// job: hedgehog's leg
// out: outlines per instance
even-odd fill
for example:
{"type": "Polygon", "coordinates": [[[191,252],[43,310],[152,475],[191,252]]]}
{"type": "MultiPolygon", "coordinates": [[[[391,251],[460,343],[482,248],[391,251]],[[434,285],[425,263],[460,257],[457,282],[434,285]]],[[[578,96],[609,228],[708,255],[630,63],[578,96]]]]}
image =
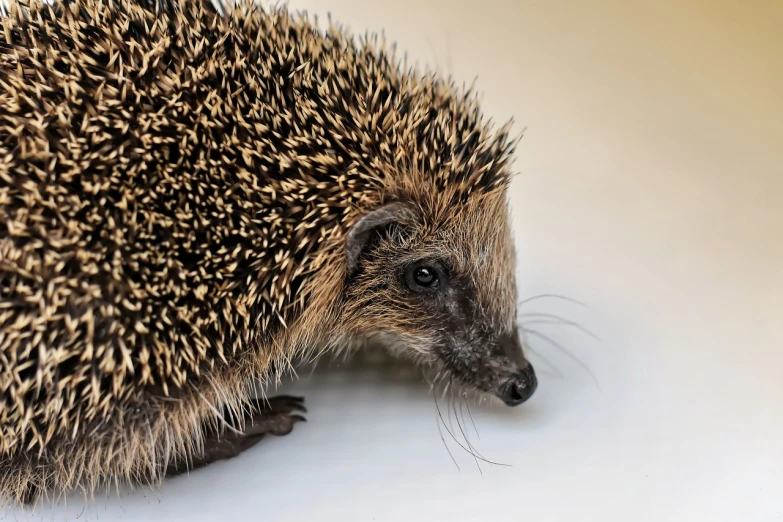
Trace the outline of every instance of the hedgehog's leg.
{"type": "MultiPolygon", "coordinates": [[[[257,399],[251,401],[251,411],[245,413],[244,428],[242,432],[222,429],[220,434],[212,428],[206,428],[203,452],[192,456],[188,462],[181,458],[174,459],[169,463],[166,473],[167,477],[177,476],[190,470],[198,469],[217,461],[232,458],[253,446],[268,434],[283,436],[291,432],[295,423],[306,420],[300,413],[306,413],[302,398],[287,396],[277,396],[265,400],[257,399]]],[[[234,416],[228,412],[224,412],[224,418],[229,419],[234,416]]]]}

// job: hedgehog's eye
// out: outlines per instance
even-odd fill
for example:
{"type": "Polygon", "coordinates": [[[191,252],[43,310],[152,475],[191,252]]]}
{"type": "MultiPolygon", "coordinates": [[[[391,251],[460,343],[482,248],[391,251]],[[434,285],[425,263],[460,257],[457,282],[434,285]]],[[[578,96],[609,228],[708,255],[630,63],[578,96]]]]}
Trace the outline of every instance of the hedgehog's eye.
{"type": "Polygon", "coordinates": [[[414,278],[416,283],[421,286],[429,287],[437,283],[437,276],[434,270],[430,267],[422,266],[423,267],[418,267],[414,273],[414,278]]]}
{"type": "Polygon", "coordinates": [[[443,275],[438,268],[431,264],[423,263],[417,263],[407,268],[405,275],[405,281],[411,290],[416,291],[425,291],[439,289],[443,275]]]}

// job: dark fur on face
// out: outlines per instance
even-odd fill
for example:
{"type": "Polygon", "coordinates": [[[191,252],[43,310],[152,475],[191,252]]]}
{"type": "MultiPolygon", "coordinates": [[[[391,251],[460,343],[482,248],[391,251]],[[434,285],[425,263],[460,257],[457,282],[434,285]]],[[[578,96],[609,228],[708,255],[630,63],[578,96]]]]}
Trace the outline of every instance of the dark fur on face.
{"type": "Polygon", "coordinates": [[[349,267],[353,268],[348,285],[346,302],[351,303],[350,318],[360,336],[373,337],[395,354],[413,359],[468,387],[497,396],[510,406],[520,404],[531,397],[537,386],[535,372],[523,353],[515,323],[516,301],[513,246],[508,221],[503,192],[484,197],[443,220],[433,220],[433,215],[416,206],[397,203],[383,207],[357,224],[358,245],[348,242],[349,267]]]}

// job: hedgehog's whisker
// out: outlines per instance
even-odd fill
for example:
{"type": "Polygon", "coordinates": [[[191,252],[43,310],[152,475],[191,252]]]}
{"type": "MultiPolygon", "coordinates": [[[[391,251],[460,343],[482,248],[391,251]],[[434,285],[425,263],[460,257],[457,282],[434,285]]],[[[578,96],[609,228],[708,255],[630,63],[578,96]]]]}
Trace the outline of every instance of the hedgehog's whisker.
{"type": "Polygon", "coordinates": [[[518,306],[522,306],[536,300],[547,298],[559,299],[565,301],[582,306],[583,307],[587,307],[586,304],[576,299],[561,295],[557,294],[546,293],[544,294],[540,294],[526,298],[518,302],[518,306]]]}
{"type": "Polygon", "coordinates": [[[457,421],[457,424],[470,453],[473,457],[479,471],[482,476],[483,472],[478,461],[478,457],[482,455],[473,447],[466,434],[462,427],[462,422],[461,422],[456,410],[456,404],[453,393],[450,400],[451,408],[457,421]]]}
{"type": "Polygon", "coordinates": [[[568,357],[579,365],[589,374],[597,388],[600,389],[600,386],[595,376],[585,363],[567,350],[559,343],[550,337],[536,330],[528,328],[524,330],[529,334],[539,338],[545,341],[563,353],[568,357]]]}
{"type": "MultiPolygon", "coordinates": [[[[471,413],[469,407],[467,403],[467,391],[459,391],[457,396],[462,398],[462,402],[460,402],[460,415],[461,423],[465,425],[464,415],[463,402],[467,408],[470,418],[477,436],[480,441],[480,437],[471,413]]],[[[476,454],[480,458],[487,460],[468,439],[464,431],[463,433],[465,439],[469,446],[476,454]]],[[[455,407],[455,417],[456,415],[456,405],[455,407]]]]}
{"type": "Polygon", "coordinates": [[[459,471],[461,470],[457,462],[449,448],[446,442],[441,429],[441,424],[443,420],[437,400],[437,396],[433,392],[433,397],[436,408],[438,414],[438,418],[436,418],[436,425],[437,425],[440,437],[450,457],[459,471]]]}
{"type": "Polygon", "coordinates": [[[559,369],[538,351],[534,349],[528,344],[526,344],[526,349],[531,353],[538,357],[541,361],[545,363],[547,371],[535,370],[543,375],[544,375],[558,379],[564,379],[564,374],[559,369]]]}
{"type": "Polygon", "coordinates": [[[449,424],[449,428],[455,433],[451,412],[451,406],[453,395],[453,390],[454,382],[453,377],[450,376],[449,381],[447,388],[449,392],[448,397],[444,392],[444,398],[446,399],[447,413],[447,417],[449,424]]]}
{"type": "Polygon", "coordinates": [[[468,412],[469,417],[473,426],[474,430],[476,433],[478,439],[480,440],[480,436],[475,423],[473,419],[472,415],[467,398],[466,394],[463,394],[463,401],[468,412]]]}
{"type": "Polygon", "coordinates": [[[452,380],[450,378],[449,381],[447,381],[443,389],[441,398],[445,400],[446,394],[448,392],[449,388],[452,384],[452,380]]]}
{"type": "Polygon", "coordinates": [[[563,379],[564,375],[553,363],[540,352],[534,348],[532,346],[527,337],[528,330],[521,326],[520,331],[525,350],[533,354],[545,363],[546,367],[555,373],[545,372],[541,372],[542,374],[550,377],[554,377],[558,379],[563,379]]]}
{"type": "Polygon", "coordinates": [[[510,465],[491,461],[480,456],[472,452],[456,439],[455,434],[451,432],[443,419],[441,411],[438,404],[436,399],[436,408],[442,422],[444,428],[458,446],[468,453],[472,455],[479,460],[480,460],[489,464],[494,465],[510,467],[510,465]]]}
{"type": "MultiPolygon", "coordinates": [[[[564,318],[556,314],[548,313],[532,312],[530,313],[524,313],[519,315],[520,319],[529,318],[553,319],[553,321],[566,326],[570,326],[579,330],[596,340],[600,340],[600,338],[593,332],[584,327],[579,323],[564,318]]],[[[524,321],[529,324],[533,321],[524,321]]]]}
{"type": "Polygon", "coordinates": [[[465,392],[461,392],[456,396],[458,397],[457,402],[455,403],[455,415],[457,414],[456,409],[456,404],[457,403],[458,403],[460,408],[459,411],[459,418],[462,424],[465,424],[464,410],[461,401],[458,400],[463,397],[464,397],[465,392]]]}
{"type": "Polygon", "coordinates": [[[478,459],[478,453],[472,446],[466,434],[462,428],[461,423],[456,411],[455,402],[452,395],[450,401],[450,407],[454,412],[454,417],[456,418],[459,429],[468,448],[468,452],[470,453],[474,460],[481,475],[483,475],[483,472],[480,466],[478,459]]]}

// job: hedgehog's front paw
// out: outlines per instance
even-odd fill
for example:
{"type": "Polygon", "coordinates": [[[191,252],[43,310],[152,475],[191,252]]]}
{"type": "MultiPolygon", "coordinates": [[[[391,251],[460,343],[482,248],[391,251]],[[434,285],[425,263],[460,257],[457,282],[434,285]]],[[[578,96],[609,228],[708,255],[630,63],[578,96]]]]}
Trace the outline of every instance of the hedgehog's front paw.
{"type": "Polygon", "coordinates": [[[287,435],[293,430],[293,426],[298,422],[307,420],[301,413],[306,413],[306,409],[303,404],[305,400],[301,397],[285,396],[277,396],[266,399],[256,399],[251,402],[254,410],[243,431],[246,436],[256,436],[269,433],[278,436],[287,435]]]}
{"type": "MultiPolygon", "coordinates": [[[[191,456],[187,460],[179,456],[172,459],[167,468],[166,476],[171,477],[206,466],[214,462],[235,457],[255,445],[268,434],[280,436],[289,434],[297,422],[307,420],[300,414],[306,412],[302,397],[278,396],[267,399],[258,399],[251,401],[251,412],[244,412],[245,416],[243,429],[222,429],[216,432],[213,428],[206,431],[203,450],[191,456]]],[[[231,418],[231,412],[225,411],[223,418],[231,418]]]]}

